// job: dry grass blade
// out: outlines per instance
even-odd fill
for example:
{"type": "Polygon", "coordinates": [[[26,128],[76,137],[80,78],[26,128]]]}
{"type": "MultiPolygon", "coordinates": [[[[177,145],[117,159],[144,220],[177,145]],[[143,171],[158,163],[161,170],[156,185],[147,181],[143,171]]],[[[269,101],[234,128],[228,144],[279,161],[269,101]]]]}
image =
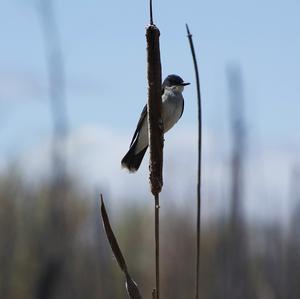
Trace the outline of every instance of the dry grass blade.
{"type": "Polygon", "coordinates": [[[127,272],[125,275],[126,275],[126,288],[130,298],[135,299],[140,299],[142,298],[140,294],[136,283],[127,272]]]}
{"type": "Polygon", "coordinates": [[[101,214],[103,223],[108,240],[114,255],[121,269],[124,273],[126,278],[126,288],[129,295],[129,298],[134,299],[140,299],[142,298],[138,289],[137,285],[128,272],[127,266],[124,258],[115,236],[111,227],[108,215],[106,211],[102,194],[101,195],[101,214]]]}
{"type": "Polygon", "coordinates": [[[202,118],[201,103],[200,82],[197,62],[193,43],[192,36],[190,32],[187,23],[186,28],[188,36],[190,46],[193,59],[194,66],[196,79],[197,94],[198,112],[198,160],[197,183],[197,227],[196,260],[196,289],[195,298],[197,299],[199,298],[200,272],[200,247],[201,249],[200,243],[201,237],[200,239],[201,227],[201,164],[202,142],[202,118]]]}
{"type": "Polygon", "coordinates": [[[127,272],[127,266],[125,260],[119,247],[118,243],[114,234],[111,227],[109,220],[104,203],[102,195],[101,196],[101,212],[103,223],[106,233],[108,239],[112,250],[120,267],[122,271],[127,272]]]}

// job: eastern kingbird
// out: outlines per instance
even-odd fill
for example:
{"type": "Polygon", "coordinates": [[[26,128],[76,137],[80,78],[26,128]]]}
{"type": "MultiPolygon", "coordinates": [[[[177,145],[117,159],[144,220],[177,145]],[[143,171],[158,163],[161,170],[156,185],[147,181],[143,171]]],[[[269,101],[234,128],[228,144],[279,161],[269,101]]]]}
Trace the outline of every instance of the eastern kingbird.
{"type": "MultiPolygon", "coordinates": [[[[190,84],[183,81],[183,79],[177,75],[172,74],[172,75],[167,76],[162,85],[162,117],[164,128],[164,133],[173,127],[175,123],[179,120],[182,115],[184,108],[184,99],[182,95],[183,90],[185,86],[190,84]]],[[[122,167],[127,168],[131,172],[137,171],[141,163],[146,151],[148,147],[148,128],[147,105],[145,105],[139,120],[128,151],[123,158],[121,162],[122,167]]]]}

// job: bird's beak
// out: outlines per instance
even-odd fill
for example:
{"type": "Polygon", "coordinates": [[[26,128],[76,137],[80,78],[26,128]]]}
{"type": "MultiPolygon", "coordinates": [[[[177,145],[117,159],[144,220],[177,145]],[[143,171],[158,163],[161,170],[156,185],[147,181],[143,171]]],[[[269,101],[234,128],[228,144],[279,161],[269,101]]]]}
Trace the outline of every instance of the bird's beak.
{"type": "Polygon", "coordinates": [[[179,85],[183,86],[190,85],[190,83],[186,82],[184,82],[179,85]]]}

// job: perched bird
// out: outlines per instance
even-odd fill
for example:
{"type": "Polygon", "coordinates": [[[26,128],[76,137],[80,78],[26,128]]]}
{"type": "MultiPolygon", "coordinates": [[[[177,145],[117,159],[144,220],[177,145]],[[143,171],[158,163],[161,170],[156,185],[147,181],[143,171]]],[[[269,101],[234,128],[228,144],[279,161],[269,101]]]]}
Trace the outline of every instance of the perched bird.
{"type": "MultiPolygon", "coordinates": [[[[172,74],[172,75],[167,76],[162,85],[162,117],[164,128],[164,133],[173,127],[175,123],[179,120],[182,115],[184,108],[184,99],[182,95],[183,90],[185,86],[190,84],[183,81],[183,79],[177,75],[172,74]]],[[[147,105],[145,105],[139,120],[128,151],[123,158],[121,162],[122,167],[127,168],[131,172],[137,171],[141,163],[146,151],[148,147],[148,128],[147,105]]]]}

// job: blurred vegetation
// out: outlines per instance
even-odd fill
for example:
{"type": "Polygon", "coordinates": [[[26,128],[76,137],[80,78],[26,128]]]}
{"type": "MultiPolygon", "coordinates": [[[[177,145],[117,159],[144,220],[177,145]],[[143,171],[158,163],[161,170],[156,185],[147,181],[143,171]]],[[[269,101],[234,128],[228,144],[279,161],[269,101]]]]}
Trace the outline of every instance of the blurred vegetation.
{"type": "MultiPolygon", "coordinates": [[[[79,185],[66,180],[61,186],[46,183],[33,189],[25,185],[16,171],[1,175],[0,182],[0,299],[55,298],[126,298],[123,277],[112,255],[100,222],[98,197],[93,198],[82,193],[79,185]]],[[[235,287],[245,289],[250,298],[300,298],[300,245],[298,228],[300,209],[294,209],[291,230],[284,230],[275,223],[263,226],[252,224],[244,224],[243,242],[248,246],[237,246],[232,243],[232,230],[230,222],[224,215],[204,226],[202,235],[201,286],[202,298],[238,298],[226,295],[231,281],[244,281],[235,287]],[[238,248],[242,248],[243,264],[234,271],[230,270],[238,254],[238,248]]],[[[185,210],[170,206],[162,217],[162,230],[161,234],[162,246],[162,298],[193,298],[194,284],[195,253],[194,249],[195,239],[193,216],[185,210]]],[[[111,220],[133,276],[138,283],[145,298],[150,298],[154,280],[153,245],[153,213],[138,206],[128,205],[117,214],[111,213],[111,220]]]]}

